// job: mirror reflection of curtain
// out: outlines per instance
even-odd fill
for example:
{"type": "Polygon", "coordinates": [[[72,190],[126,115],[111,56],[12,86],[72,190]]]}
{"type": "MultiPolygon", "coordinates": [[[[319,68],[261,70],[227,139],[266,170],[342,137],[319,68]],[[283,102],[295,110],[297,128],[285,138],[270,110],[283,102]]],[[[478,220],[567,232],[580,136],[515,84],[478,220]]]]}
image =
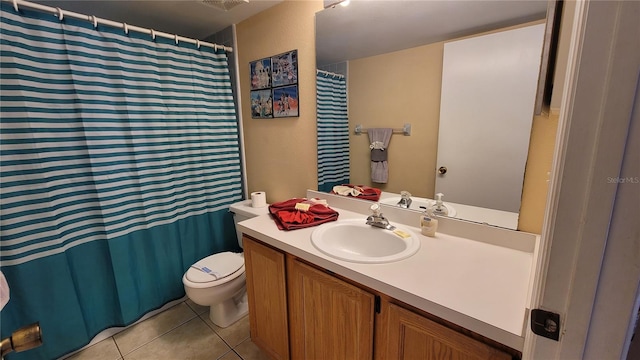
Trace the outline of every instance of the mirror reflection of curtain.
{"type": "Polygon", "coordinates": [[[346,81],[343,75],[317,70],[317,122],[318,144],[318,191],[331,191],[334,185],[346,184],[350,182],[349,141],[349,128],[347,112],[347,104],[346,81]]]}
{"type": "Polygon", "coordinates": [[[185,295],[181,277],[191,264],[208,254],[239,249],[228,205],[242,198],[238,129],[226,55],[222,50],[180,42],[130,31],[128,35],[122,30],[65,17],[61,23],[55,15],[23,9],[16,13],[10,3],[2,2],[0,21],[2,64],[0,72],[1,105],[0,216],[0,265],[10,287],[11,299],[2,310],[2,337],[27,324],[38,321],[43,331],[43,345],[29,351],[9,355],[13,359],[56,359],[89,343],[94,336],[109,327],[130,325],[146,313],[185,295]]]}

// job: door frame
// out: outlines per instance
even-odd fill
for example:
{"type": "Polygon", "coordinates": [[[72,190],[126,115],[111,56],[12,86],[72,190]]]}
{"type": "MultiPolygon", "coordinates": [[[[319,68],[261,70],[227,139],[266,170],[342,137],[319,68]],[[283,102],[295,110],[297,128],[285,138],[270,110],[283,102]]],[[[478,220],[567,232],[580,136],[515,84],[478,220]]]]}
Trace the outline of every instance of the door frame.
{"type": "Polygon", "coordinates": [[[637,248],[639,239],[623,235],[638,232],[638,222],[630,217],[611,223],[618,185],[607,180],[620,177],[637,87],[640,66],[639,27],[636,19],[640,17],[640,1],[590,1],[578,0],[576,7],[563,94],[553,167],[541,240],[541,254],[532,293],[532,307],[546,309],[560,314],[560,338],[558,342],[534,335],[527,325],[523,359],[570,359],[595,358],[598,350],[588,344],[594,333],[609,334],[615,342],[604,347],[608,354],[626,354],[636,309],[632,306],[595,306],[596,295],[600,301],[616,301],[635,304],[640,272],[623,272],[614,268],[622,263],[632,265],[640,263],[640,253],[618,258],[614,261],[602,262],[614,242],[624,242],[627,249],[637,248]],[[601,276],[611,269],[624,279],[616,290],[630,295],[621,300],[611,291],[608,295],[600,283],[601,276]],[[598,318],[609,319],[606,323],[591,321],[598,318]]]}

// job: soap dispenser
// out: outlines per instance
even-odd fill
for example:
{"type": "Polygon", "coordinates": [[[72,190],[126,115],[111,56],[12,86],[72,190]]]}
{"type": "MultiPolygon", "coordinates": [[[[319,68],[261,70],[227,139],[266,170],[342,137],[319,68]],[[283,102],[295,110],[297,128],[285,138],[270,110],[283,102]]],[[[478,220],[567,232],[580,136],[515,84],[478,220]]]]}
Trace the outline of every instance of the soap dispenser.
{"type": "Polygon", "coordinates": [[[420,216],[420,225],[422,234],[430,237],[434,237],[437,230],[438,221],[435,217],[430,209],[426,209],[420,216]]]}
{"type": "Polygon", "coordinates": [[[443,194],[441,193],[437,193],[436,196],[436,200],[434,204],[427,209],[430,210],[430,211],[432,215],[441,216],[447,216],[449,212],[448,208],[444,205],[442,200],[443,194]]]}

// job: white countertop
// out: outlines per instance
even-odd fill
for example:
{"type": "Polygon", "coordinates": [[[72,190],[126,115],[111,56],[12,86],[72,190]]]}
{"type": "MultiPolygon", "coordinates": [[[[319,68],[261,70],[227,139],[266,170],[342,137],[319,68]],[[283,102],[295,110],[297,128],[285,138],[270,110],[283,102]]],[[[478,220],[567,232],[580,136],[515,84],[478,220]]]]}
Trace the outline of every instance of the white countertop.
{"type": "MultiPolygon", "coordinates": [[[[317,227],[288,231],[280,231],[268,214],[237,223],[239,228],[244,233],[277,248],[425,311],[520,351],[523,347],[526,315],[529,302],[529,292],[533,268],[534,252],[460,237],[440,232],[433,238],[420,235],[420,228],[408,226],[421,240],[420,250],[414,255],[404,260],[383,264],[359,264],[335,259],[317,250],[310,241],[311,234],[317,227]]],[[[340,214],[339,219],[366,218],[363,214],[331,206],[340,214]]],[[[394,218],[388,217],[392,224],[394,218]]],[[[509,232],[503,231],[501,237],[509,232]]]]}

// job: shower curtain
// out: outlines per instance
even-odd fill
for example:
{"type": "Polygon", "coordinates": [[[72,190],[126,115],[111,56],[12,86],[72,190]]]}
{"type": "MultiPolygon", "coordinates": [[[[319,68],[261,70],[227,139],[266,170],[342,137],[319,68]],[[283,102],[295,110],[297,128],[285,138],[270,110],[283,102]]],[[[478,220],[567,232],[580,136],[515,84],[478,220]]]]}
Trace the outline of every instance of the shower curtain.
{"type": "Polygon", "coordinates": [[[317,71],[317,119],[318,153],[318,191],[331,191],[334,185],[346,184],[350,183],[349,140],[349,128],[347,112],[346,82],[344,76],[321,71],[317,71]]]}
{"type": "Polygon", "coordinates": [[[109,27],[68,19],[23,9],[16,13],[10,3],[1,3],[1,85],[0,264],[10,286],[11,300],[0,313],[3,339],[21,326],[40,321],[44,344],[36,349],[8,355],[7,359],[53,359],[86,345],[96,334],[107,328],[131,324],[148,312],[184,296],[181,276],[196,260],[213,253],[229,250],[239,251],[228,205],[242,198],[238,129],[225,52],[169,40],[109,27]]]}

